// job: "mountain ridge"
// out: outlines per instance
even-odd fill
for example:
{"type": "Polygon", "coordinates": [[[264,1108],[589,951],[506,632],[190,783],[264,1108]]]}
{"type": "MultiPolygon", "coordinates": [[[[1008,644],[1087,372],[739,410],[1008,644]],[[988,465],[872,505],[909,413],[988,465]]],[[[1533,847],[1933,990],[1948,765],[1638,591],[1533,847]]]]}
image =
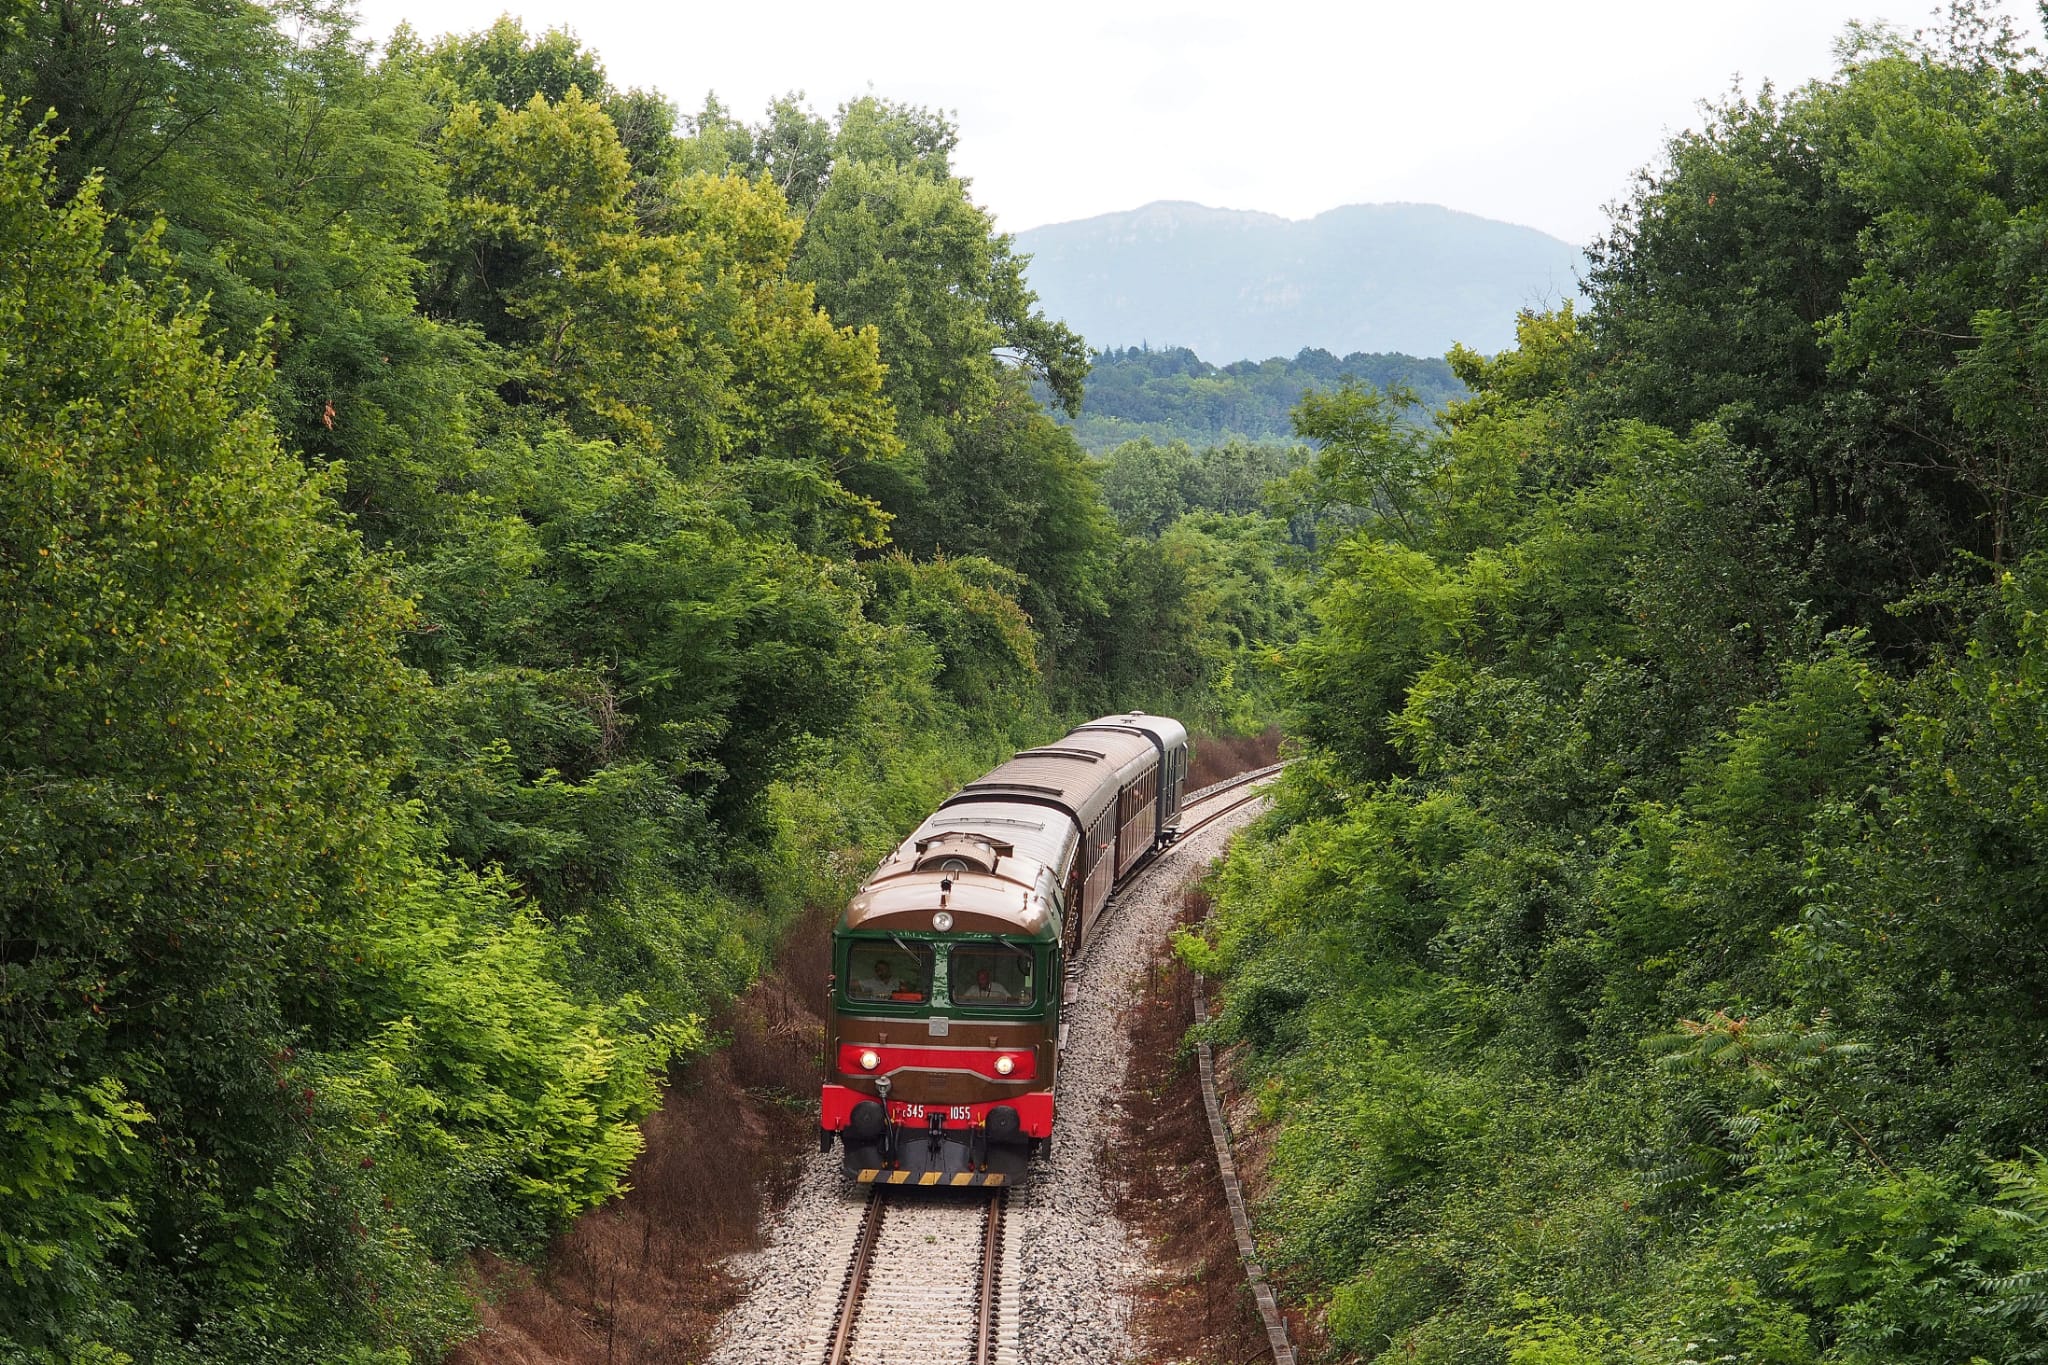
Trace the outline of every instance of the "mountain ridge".
{"type": "Polygon", "coordinates": [[[1437,205],[1406,202],[1342,205],[1301,220],[1257,210],[1218,208],[1185,200],[1159,200],[1128,210],[1031,228],[1015,234],[1017,249],[1033,256],[1028,275],[1048,315],[1065,319],[1097,349],[1150,345],[1185,346],[1213,364],[1292,354],[1307,346],[1333,351],[1440,355],[1456,341],[1489,352],[1512,345],[1514,316],[1520,308],[1551,306],[1576,293],[1580,248],[1535,229],[1437,205]]]}
{"type": "Polygon", "coordinates": [[[1014,237],[1108,219],[1136,217],[1158,210],[1195,210],[1215,217],[1252,219],[1279,224],[1306,224],[1353,210],[1424,210],[1532,232],[1569,246],[1564,239],[1529,225],[1420,200],[1394,200],[1361,202],[1334,206],[1303,217],[1293,217],[1267,210],[1203,204],[1199,200],[1162,199],[1149,201],[1130,209],[1110,211],[1072,219],[1063,219],[1012,231],[1014,237]]]}

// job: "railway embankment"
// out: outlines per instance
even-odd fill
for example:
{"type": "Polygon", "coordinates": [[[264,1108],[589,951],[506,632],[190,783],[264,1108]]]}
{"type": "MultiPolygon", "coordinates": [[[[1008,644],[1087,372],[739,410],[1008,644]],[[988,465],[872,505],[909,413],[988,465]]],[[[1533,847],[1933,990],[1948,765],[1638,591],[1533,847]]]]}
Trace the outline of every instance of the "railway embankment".
{"type": "Polygon", "coordinates": [[[631,1172],[626,1195],[582,1217],[557,1239],[538,1269],[494,1260],[476,1267],[482,1330],[451,1354],[446,1365],[639,1365],[704,1358],[717,1322],[738,1300],[745,1286],[724,1269],[725,1259],[757,1244],[763,1220],[803,1175],[802,1156],[813,1144],[816,1075],[822,1023],[799,982],[823,979],[810,945],[825,938],[821,923],[791,934],[772,969],[715,1022],[728,1044],[673,1075],[662,1106],[643,1123],[645,1145],[631,1172]]]}
{"type": "MultiPolygon", "coordinates": [[[[1195,973],[1176,957],[1165,954],[1153,961],[1124,1023],[1132,1046],[1120,1121],[1109,1151],[1118,1214],[1146,1245],[1151,1270],[1135,1287],[1132,1330],[1142,1358],[1194,1362],[1258,1360],[1265,1347],[1265,1326],[1246,1288],[1228,1202],[1220,1183],[1190,1031],[1196,1023],[1195,973]]],[[[1182,894],[1175,927],[1190,928],[1206,914],[1209,899],[1198,887],[1182,894]]]]}

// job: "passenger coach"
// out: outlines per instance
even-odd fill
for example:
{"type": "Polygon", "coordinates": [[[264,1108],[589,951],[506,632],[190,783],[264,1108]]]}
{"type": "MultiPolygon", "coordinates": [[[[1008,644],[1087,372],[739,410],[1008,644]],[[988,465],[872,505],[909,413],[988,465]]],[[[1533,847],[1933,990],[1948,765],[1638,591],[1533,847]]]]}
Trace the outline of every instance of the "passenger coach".
{"type": "Polygon", "coordinates": [[[835,926],[820,1147],[841,1142],[847,1176],[865,1182],[969,1185],[1015,1183],[1052,1132],[1066,968],[1095,927],[1115,885],[1177,830],[1189,758],[1186,730],[1173,719],[1134,712],[1095,720],[1048,746],[1026,751],[961,790],[922,823],[865,882],[835,926]]]}

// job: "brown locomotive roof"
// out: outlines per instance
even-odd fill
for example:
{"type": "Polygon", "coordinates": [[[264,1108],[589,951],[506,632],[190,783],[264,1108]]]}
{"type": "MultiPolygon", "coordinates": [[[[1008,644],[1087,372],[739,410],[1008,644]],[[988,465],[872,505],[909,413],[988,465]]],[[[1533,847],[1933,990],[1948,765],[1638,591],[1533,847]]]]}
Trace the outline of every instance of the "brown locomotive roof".
{"type": "Polygon", "coordinates": [[[956,832],[1012,846],[1018,856],[1035,860],[1060,875],[1079,846],[1079,834],[1065,814],[1044,805],[1008,800],[998,794],[964,797],[932,814],[911,834],[904,848],[946,832],[956,832]]]}
{"type": "Polygon", "coordinates": [[[933,915],[942,909],[952,916],[954,931],[1047,937],[1056,931],[1052,873],[1034,860],[997,853],[991,870],[942,871],[935,867],[921,867],[914,846],[908,845],[882,867],[850,901],[841,922],[846,929],[933,931],[933,915]]]}

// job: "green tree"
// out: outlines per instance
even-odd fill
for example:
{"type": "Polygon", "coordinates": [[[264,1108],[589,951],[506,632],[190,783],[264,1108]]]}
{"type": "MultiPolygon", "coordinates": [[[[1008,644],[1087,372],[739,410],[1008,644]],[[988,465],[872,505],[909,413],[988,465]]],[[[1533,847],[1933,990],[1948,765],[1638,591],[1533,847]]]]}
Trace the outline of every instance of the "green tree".
{"type": "Polygon", "coordinates": [[[97,175],[110,187],[102,199],[113,212],[135,212],[146,224],[156,196],[174,191],[178,183],[171,155],[194,138],[204,139],[228,111],[246,109],[255,95],[251,81],[274,70],[283,44],[268,9],[249,0],[194,0],[137,11],[117,3],[81,2],[19,7],[0,66],[0,87],[26,99],[35,116],[51,110],[65,136],[52,153],[53,192],[69,197],[97,175]]]}
{"type": "Polygon", "coordinates": [[[329,956],[360,917],[365,882],[382,880],[395,828],[386,795],[418,709],[418,678],[397,664],[393,647],[411,612],[328,511],[321,484],[281,449],[263,413],[261,368],[220,359],[202,342],[203,316],[171,285],[138,286],[109,271],[106,215],[89,180],[58,210],[50,142],[10,127],[0,146],[0,237],[19,266],[0,286],[0,414],[7,475],[0,479],[0,601],[12,625],[0,643],[0,817],[6,888],[1,904],[9,1125],[1,1184],[13,1191],[26,1251],[9,1257],[4,1332],[32,1346],[72,1350],[78,1333],[123,1339],[137,1316],[171,1320],[209,1297],[247,1328],[284,1325],[322,1294],[341,1294],[344,1313],[373,1311],[315,1264],[283,1275],[293,1221],[263,1208],[305,1143],[273,1058],[337,987],[329,956]],[[152,1266],[193,1276],[153,1304],[138,1293],[152,1266]],[[280,1277],[247,1299],[231,1278],[272,1269],[280,1277]]]}
{"type": "Polygon", "coordinates": [[[804,219],[794,272],[816,286],[818,302],[838,323],[876,330],[887,371],[886,388],[909,448],[926,467],[859,485],[895,514],[905,512],[921,495],[937,463],[960,433],[1008,404],[1001,372],[1014,365],[1046,382],[1060,407],[1077,410],[1087,366],[1083,343],[1065,327],[1044,318],[1024,278],[1024,264],[951,169],[958,131],[941,113],[867,96],[847,103],[830,124],[805,109],[796,95],[776,101],[763,125],[742,128],[714,99],[694,121],[695,136],[683,152],[685,163],[701,169],[733,168],[774,182],[804,219]]]}
{"type": "Polygon", "coordinates": [[[1036,407],[1019,376],[1002,376],[1003,400],[981,421],[962,429],[944,448],[929,454],[927,494],[902,511],[896,522],[896,543],[915,555],[982,556],[1021,574],[1020,599],[1043,643],[1042,664],[1056,678],[1072,678],[1086,672],[1085,653],[1076,654],[1077,645],[1103,620],[1105,578],[1118,536],[1102,502],[1091,462],[1067,433],[1036,407]]]}
{"type": "Polygon", "coordinates": [[[1314,459],[1293,479],[1289,499],[1315,521],[1350,522],[1361,519],[1383,538],[1412,546],[1422,544],[1429,530],[1423,493],[1437,451],[1426,433],[1401,418],[1417,401],[1405,392],[1386,393],[1348,382],[1332,392],[1307,392],[1297,407],[1294,420],[1297,435],[1314,444],[1314,459]]]}
{"type": "Polygon", "coordinates": [[[1634,415],[1679,429],[1710,418],[1763,457],[1765,471],[1798,500],[1820,605],[1830,623],[1864,625],[1890,647],[1923,646],[1947,624],[1937,613],[1885,610],[1951,570],[1958,551],[1997,564],[2031,549],[2029,512],[2047,491],[2013,442],[2028,370],[2031,286],[2039,267],[2023,227],[2026,176],[2041,143],[2040,71],[2022,58],[2009,31],[1972,4],[1955,5],[1943,34],[1910,39],[1873,27],[1850,31],[1841,75],[1783,96],[1771,91],[1724,101],[1703,128],[1672,141],[1667,166],[1644,174],[1609,237],[1593,251],[1591,316],[1604,412],[1634,415]]]}
{"type": "Polygon", "coordinates": [[[446,84],[445,102],[474,104],[483,109],[524,110],[537,95],[550,105],[563,103],[573,88],[585,100],[599,105],[614,124],[645,201],[658,201],[661,182],[675,171],[675,140],[681,121],[673,105],[656,93],[634,88],[621,91],[612,84],[598,56],[583,47],[569,30],[559,27],[531,37],[517,19],[504,14],[489,29],[441,38],[423,53],[424,64],[446,84]]]}
{"type": "Polygon", "coordinates": [[[14,1209],[1,1248],[0,1337],[33,1359],[113,1358],[111,1348],[158,1360],[327,1360],[435,1352],[468,1318],[445,1262],[477,1246],[531,1247],[564,1217],[616,1191],[655,1092],[650,1073],[697,1036],[688,1017],[649,1020],[631,995],[593,1007],[570,997],[559,942],[500,882],[447,867],[416,806],[393,799],[430,712],[424,677],[400,663],[397,644],[419,619],[332,505],[333,475],[312,475],[282,447],[263,403],[271,383],[259,359],[225,359],[208,344],[205,313],[164,276],[173,262],[149,236],[128,243],[132,276],[112,269],[109,220],[90,181],[59,206],[48,135],[9,127],[0,139],[0,242],[23,267],[0,284],[0,604],[12,625],[0,642],[0,1000],[7,1023],[0,1078],[0,1180],[14,1209]]]}
{"type": "Polygon", "coordinates": [[[475,325],[513,361],[501,394],[510,404],[567,420],[582,435],[655,448],[679,474],[694,476],[731,464],[755,487],[760,505],[813,544],[873,544],[885,523],[879,509],[844,486],[900,470],[904,461],[873,332],[837,327],[818,309],[811,287],[789,277],[800,228],[771,189],[701,172],[669,185],[666,208],[650,220],[635,212],[627,157],[606,114],[573,90],[556,104],[537,95],[520,111],[456,105],[442,135],[451,195],[434,244],[440,265],[425,304],[453,321],[475,325]]]}
{"type": "Polygon", "coordinates": [[[1188,508],[1183,489],[1189,480],[1194,462],[1193,453],[1183,444],[1162,447],[1143,439],[1122,444],[1104,456],[1100,478],[1106,504],[1128,534],[1156,537],[1188,508]]]}
{"type": "Polygon", "coordinates": [[[1591,313],[1523,317],[1514,351],[1449,358],[1470,396],[1446,407],[1436,430],[1403,437],[1369,394],[1303,405],[1323,445],[1293,491],[1325,515],[1313,568],[1318,631],[1284,653],[1301,757],[1277,793],[1275,818],[1234,852],[1192,961],[1226,979],[1220,1037],[1244,1044],[1244,1082],[1273,1121],[1260,1233],[1266,1260],[1306,1298],[1328,1297],[1332,1347],[1376,1360],[1758,1361],[1826,1365],[2037,1358],[2043,1265],[2037,1154],[2048,1120],[2035,1072],[2047,995],[2040,917],[2040,495],[2019,434],[2037,423],[2030,296],[2039,283],[2023,188],[2040,144],[2039,66],[1975,6],[1956,5],[1933,35],[1852,30],[1832,79],[1721,106],[1647,178],[1597,259],[1591,313]]]}
{"type": "Polygon", "coordinates": [[[414,309],[415,247],[441,198],[427,134],[436,117],[402,36],[389,60],[373,64],[346,10],[311,2],[278,10],[243,4],[155,7],[65,5],[37,8],[0,63],[3,88],[26,93],[32,114],[49,111],[63,137],[56,152],[60,193],[97,174],[102,199],[139,233],[161,215],[171,268],[209,298],[208,325],[228,349],[268,352],[276,376],[269,403],[289,444],[317,462],[342,461],[348,469],[346,501],[375,540],[412,538],[431,528],[435,486],[466,471],[476,355],[469,339],[420,317],[414,309]]]}

